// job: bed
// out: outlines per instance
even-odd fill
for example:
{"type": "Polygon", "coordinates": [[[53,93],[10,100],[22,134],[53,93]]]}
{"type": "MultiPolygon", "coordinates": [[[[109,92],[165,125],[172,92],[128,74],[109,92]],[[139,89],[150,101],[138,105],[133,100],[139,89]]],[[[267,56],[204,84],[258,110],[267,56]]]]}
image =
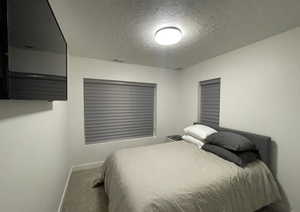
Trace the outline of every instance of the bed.
{"type": "Polygon", "coordinates": [[[160,144],[149,146],[125,149],[117,151],[108,157],[104,164],[102,173],[100,178],[100,182],[104,182],[105,190],[109,199],[109,212],[242,212],[253,212],[280,199],[280,195],[278,187],[268,166],[269,160],[269,138],[248,133],[244,133],[255,142],[259,150],[262,159],[249,164],[244,169],[215,155],[200,149],[196,146],[185,142],[180,141],[160,144]]]}

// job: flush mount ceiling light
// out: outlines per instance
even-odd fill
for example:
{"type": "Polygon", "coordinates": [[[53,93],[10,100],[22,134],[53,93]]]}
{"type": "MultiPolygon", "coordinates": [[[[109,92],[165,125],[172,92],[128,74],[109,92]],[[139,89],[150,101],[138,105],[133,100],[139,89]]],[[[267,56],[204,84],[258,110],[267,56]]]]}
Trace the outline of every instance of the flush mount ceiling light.
{"type": "Polygon", "coordinates": [[[182,32],[179,28],[175,27],[165,27],[156,31],[155,36],[155,40],[158,44],[163,45],[172,45],[178,43],[182,38],[182,32]]]}

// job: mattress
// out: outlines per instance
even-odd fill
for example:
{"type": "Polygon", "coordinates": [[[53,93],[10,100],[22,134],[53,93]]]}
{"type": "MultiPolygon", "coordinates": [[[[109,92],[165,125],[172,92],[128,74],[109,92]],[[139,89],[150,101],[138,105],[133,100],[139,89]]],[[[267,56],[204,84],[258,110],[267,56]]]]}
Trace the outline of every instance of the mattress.
{"type": "Polygon", "coordinates": [[[174,142],[142,147],[132,148],[120,150],[108,157],[104,164],[102,174],[99,180],[104,182],[105,190],[109,199],[109,212],[240,212],[252,212],[272,203],[280,199],[280,195],[278,187],[270,171],[264,163],[260,161],[253,162],[242,168],[213,154],[200,149],[196,146],[182,141],[174,142]]]}

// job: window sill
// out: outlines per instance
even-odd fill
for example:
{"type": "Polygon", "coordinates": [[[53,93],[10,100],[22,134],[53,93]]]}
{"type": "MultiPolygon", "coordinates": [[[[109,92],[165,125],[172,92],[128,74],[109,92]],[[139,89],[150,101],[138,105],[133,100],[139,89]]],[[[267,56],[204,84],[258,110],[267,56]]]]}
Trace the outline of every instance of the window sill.
{"type": "Polygon", "coordinates": [[[142,137],[129,138],[119,139],[115,139],[102,141],[90,143],[85,143],[85,145],[89,145],[106,144],[118,143],[129,142],[136,142],[142,140],[142,142],[146,142],[150,141],[149,142],[153,141],[157,139],[157,136],[155,135],[152,136],[142,137]]]}

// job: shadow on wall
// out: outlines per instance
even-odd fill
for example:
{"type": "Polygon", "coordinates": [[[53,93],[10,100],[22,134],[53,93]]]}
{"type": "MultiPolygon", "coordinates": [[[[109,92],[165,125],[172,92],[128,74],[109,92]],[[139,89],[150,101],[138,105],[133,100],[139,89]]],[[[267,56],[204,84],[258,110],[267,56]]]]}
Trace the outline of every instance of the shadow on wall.
{"type": "Polygon", "coordinates": [[[272,140],[272,144],[271,149],[272,149],[271,156],[271,166],[270,168],[273,173],[275,178],[276,178],[277,184],[278,184],[282,199],[277,203],[274,204],[269,207],[271,212],[291,212],[291,208],[287,196],[280,183],[277,179],[277,172],[278,154],[278,148],[276,142],[272,140]]]}
{"type": "Polygon", "coordinates": [[[52,110],[53,106],[52,102],[42,101],[31,101],[11,100],[0,100],[0,120],[27,115],[30,114],[37,113],[45,111],[52,110]]]}

